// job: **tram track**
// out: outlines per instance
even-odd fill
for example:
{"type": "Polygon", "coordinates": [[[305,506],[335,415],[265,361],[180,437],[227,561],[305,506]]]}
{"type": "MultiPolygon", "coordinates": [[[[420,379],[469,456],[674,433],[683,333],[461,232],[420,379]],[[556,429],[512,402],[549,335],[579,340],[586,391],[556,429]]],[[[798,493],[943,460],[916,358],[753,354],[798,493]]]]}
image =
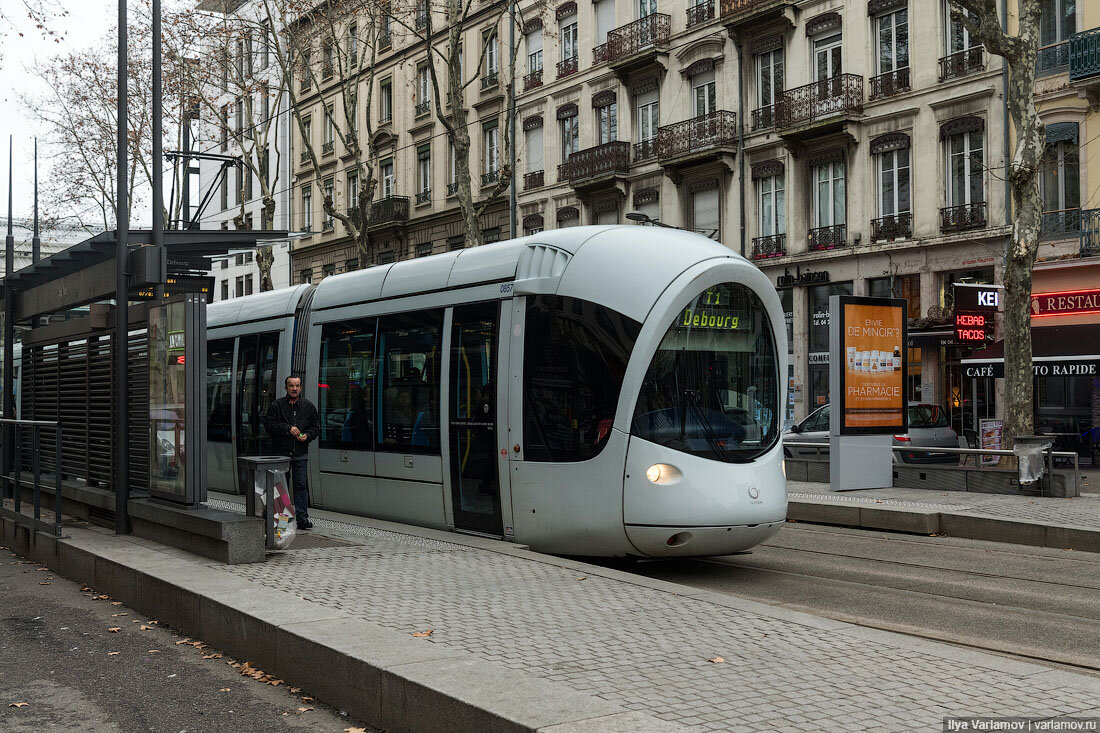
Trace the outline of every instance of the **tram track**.
{"type": "Polygon", "coordinates": [[[1100,676],[1100,555],[950,538],[901,535],[862,530],[789,524],[774,538],[751,553],[724,557],[636,563],[631,572],[733,595],[841,621],[1089,673],[1100,676]]]}

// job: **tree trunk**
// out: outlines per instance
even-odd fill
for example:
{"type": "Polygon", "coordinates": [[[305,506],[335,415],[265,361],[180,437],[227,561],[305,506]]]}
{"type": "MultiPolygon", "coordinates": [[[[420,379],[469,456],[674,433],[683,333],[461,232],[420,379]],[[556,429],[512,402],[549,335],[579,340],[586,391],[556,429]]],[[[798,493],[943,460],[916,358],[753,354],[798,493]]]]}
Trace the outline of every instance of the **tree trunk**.
{"type": "Polygon", "coordinates": [[[273,253],[271,245],[262,245],[257,248],[256,253],[256,261],[260,271],[259,288],[259,292],[265,292],[273,289],[273,285],[271,277],[271,273],[273,262],[273,253]]]}

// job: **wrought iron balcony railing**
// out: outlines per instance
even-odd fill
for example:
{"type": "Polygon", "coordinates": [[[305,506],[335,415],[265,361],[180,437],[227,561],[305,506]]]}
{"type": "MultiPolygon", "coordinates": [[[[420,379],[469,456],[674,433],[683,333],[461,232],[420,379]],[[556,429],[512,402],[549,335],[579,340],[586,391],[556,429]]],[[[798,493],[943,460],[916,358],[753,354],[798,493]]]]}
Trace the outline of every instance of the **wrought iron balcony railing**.
{"type": "Polygon", "coordinates": [[[736,114],[730,111],[718,110],[692,119],[658,128],[657,145],[657,155],[659,160],[666,160],[724,145],[735,145],[737,140],[736,114]]]}
{"type": "Polygon", "coordinates": [[[325,232],[334,230],[334,219],[327,217],[322,221],[322,228],[325,232]]]}
{"type": "Polygon", "coordinates": [[[458,189],[458,182],[452,182],[447,184],[447,196],[456,196],[458,189]]]}
{"type": "Polygon", "coordinates": [[[309,152],[304,150],[300,152],[300,163],[303,164],[310,162],[310,156],[309,152]]]}
{"type": "Polygon", "coordinates": [[[415,19],[415,26],[416,30],[422,30],[426,28],[428,23],[428,16],[426,12],[417,12],[415,19]]]}
{"type": "Polygon", "coordinates": [[[870,96],[872,100],[883,98],[909,91],[911,88],[909,67],[905,67],[870,78],[870,96]]]}
{"type": "Polygon", "coordinates": [[[497,183],[500,175],[499,170],[491,170],[481,175],[481,182],[482,186],[486,186],[497,183]]]}
{"type": "Polygon", "coordinates": [[[1100,28],[1096,28],[1073,35],[1070,40],[1070,80],[1074,81],[1100,75],[1100,28]]]}
{"type": "Polygon", "coordinates": [[[687,18],[686,27],[690,28],[696,25],[702,24],[715,18],[715,0],[703,0],[687,8],[687,18]]]}
{"type": "Polygon", "coordinates": [[[607,38],[607,61],[612,62],[629,57],[649,47],[668,45],[671,29],[671,16],[660,13],[652,13],[644,17],[609,32],[607,38]]]}
{"type": "Polygon", "coordinates": [[[774,258],[786,255],[786,234],[776,234],[752,238],[752,257],[754,260],[774,258]]]}
{"type": "Polygon", "coordinates": [[[385,50],[391,48],[392,44],[392,34],[389,32],[383,32],[378,37],[378,46],[379,50],[385,50]]]}
{"type": "Polygon", "coordinates": [[[1052,240],[1074,238],[1079,237],[1081,230],[1081,210],[1077,208],[1055,211],[1043,212],[1040,233],[1040,240],[1052,240]]]}
{"type": "Polygon", "coordinates": [[[906,212],[871,220],[871,241],[891,241],[898,239],[910,238],[912,234],[912,216],[910,212],[906,212]]]}
{"type": "Polygon", "coordinates": [[[390,196],[371,203],[371,227],[390,225],[407,222],[409,217],[410,201],[407,196],[390,196]]]}
{"type": "Polygon", "coordinates": [[[625,173],[629,172],[631,144],[623,141],[615,141],[583,150],[571,154],[566,162],[558,166],[558,181],[574,182],[615,172],[625,173]]]}
{"type": "Polygon", "coordinates": [[[495,71],[492,71],[485,74],[481,79],[481,87],[483,91],[499,86],[499,72],[495,71]]]}
{"type": "MultiPolygon", "coordinates": [[[[359,217],[359,206],[351,206],[346,209],[346,214],[353,224],[357,225],[361,225],[361,221],[359,217]]],[[[345,229],[347,229],[347,225],[345,225],[345,229]]]]}
{"type": "Polygon", "coordinates": [[[540,170],[526,173],[524,177],[524,189],[526,190],[540,187],[544,185],[544,170],[540,170]]]}
{"type": "Polygon", "coordinates": [[[606,43],[593,47],[593,65],[597,65],[609,61],[609,45],[606,43]]]}
{"type": "Polygon", "coordinates": [[[939,81],[943,82],[952,79],[962,77],[985,70],[985,62],[984,46],[977,46],[948,55],[939,59],[939,81]]]}
{"type": "Polygon", "coordinates": [[[775,105],[770,105],[753,110],[751,116],[751,129],[754,131],[771,128],[775,126],[775,105]]]}
{"type": "Polygon", "coordinates": [[[414,112],[414,116],[417,118],[427,115],[430,110],[430,101],[423,101],[415,105],[414,112]]]}
{"type": "Polygon", "coordinates": [[[562,60],[557,63],[557,78],[562,78],[577,73],[578,69],[578,56],[573,56],[562,60]]]}
{"type": "Polygon", "coordinates": [[[543,72],[542,68],[540,68],[524,76],[523,85],[524,92],[543,86],[543,72]]]}
{"type": "Polygon", "coordinates": [[[657,138],[650,138],[634,144],[634,161],[639,162],[655,158],[657,154],[657,138]]]}
{"type": "Polygon", "coordinates": [[[1036,76],[1042,76],[1054,75],[1067,72],[1070,64],[1070,44],[1068,40],[1039,48],[1036,61],[1036,76]]]}
{"type": "Polygon", "coordinates": [[[969,204],[941,208],[941,220],[940,227],[942,232],[957,231],[978,228],[983,228],[987,225],[986,202],[982,201],[969,204]]]}
{"type": "Polygon", "coordinates": [[[1100,209],[1082,210],[1080,227],[1081,231],[1081,241],[1080,252],[1081,256],[1095,256],[1100,255],[1100,209]]]}
{"type": "Polygon", "coordinates": [[[426,189],[416,193],[415,201],[417,205],[420,205],[430,203],[431,199],[431,193],[430,189],[426,189]]]}
{"type": "Polygon", "coordinates": [[[721,0],[720,8],[722,17],[725,18],[734,14],[749,10],[758,5],[768,2],[768,0],[721,0]]]}
{"type": "Polygon", "coordinates": [[[333,154],[334,150],[334,141],[328,141],[323,143],[322,147],[322,151],[323,155],[333,154]]]}
{"type": "Polygon", "coordinates": [[[813,122],[835,115],[861,112],[863,107],[863,76],[851,74],[841,74],[836,76],[783,92],[781,99],[776,104],[776,127],[785,128],[800,124],[813,122]]]}
{"type": "Polygon", "coordinates": [[[822,227],[809,230],[808,236],[809,240],[809,249],[812,251],[818,251],[834,249],[846,246],[846,242],[847,233],[845,224],[822,227]]]}

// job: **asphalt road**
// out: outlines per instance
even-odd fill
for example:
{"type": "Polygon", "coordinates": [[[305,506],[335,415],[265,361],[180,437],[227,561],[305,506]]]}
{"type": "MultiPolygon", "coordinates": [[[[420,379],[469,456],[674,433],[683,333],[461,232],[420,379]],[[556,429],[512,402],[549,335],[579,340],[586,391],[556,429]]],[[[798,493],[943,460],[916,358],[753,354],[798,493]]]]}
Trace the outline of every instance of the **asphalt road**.
{"type": "Polygon", "coordinates": [[[8,733],[27,733],[54,730],[169,732],[230,731],[322,731],[373,730],[310,698],[307,691],[242,675],[238,662],[193,639],[183,644],[184,637],[112,599],[61,578],[3,547],[0,551],[0,729],[8,733]]]}
{"type": "Polygon", "coordinates": [[[788,523],[775,538],[748,554],[705,559],[638,563],[629,569],[639,574],[735,595],[843,621],[1025,657],[1100,671],[1100,554],[1077,552],[953,538],[909,535],[793,523],[788,523]]]}

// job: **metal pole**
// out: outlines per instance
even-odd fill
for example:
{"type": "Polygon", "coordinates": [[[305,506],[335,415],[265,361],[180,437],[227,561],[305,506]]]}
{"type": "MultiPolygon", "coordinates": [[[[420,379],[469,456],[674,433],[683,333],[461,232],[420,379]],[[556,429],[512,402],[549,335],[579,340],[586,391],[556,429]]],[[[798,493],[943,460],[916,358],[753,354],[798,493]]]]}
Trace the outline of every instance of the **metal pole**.
{"type": "Polygon", "coordinates": [[[33,223],[32,250],[32,264],[37,264],[41,256],[41,246],[39,222],[37,159],[37,137],[34,140],[34,200],[33,223]]]}
{"type": "MultiPolygon", "coordinates": [[[[3,413],[5,418],[14,419],[13,375],[14,361],[14,305],[10,282],[14,267],[14,250],[12,198],[12,138],[9,134],[9,157],[8,210],[7,233],[5,241],[4,312],[3,339],[3,377],[2,381],[3,397],[3,413]]],[[[7,478],[11,469],[12,454],[11,450],[14,432],[10,424],[5,424],[3,430],[3,445],[0,454],[0,466],[4,479],[4,487],[8,485],[7,478]]]]}
{"type": "Polygon", "coordinates": [[[55,428],[55,536],[61,538],[62,510],[62,431],[60,421],[55,428]]]}
{"type": "Polygon", "coordinates": [[[152,222],[152,244],[157,254],[160,265],[159,280],[154,290],[158,307],[162,304],[164,297],[164,283],[166,282],[167,258],[163,242],[163,194],[162,105],[161,0],[152,0],[152,159],[152,197],[153,201],[152,222]]]}
{"type": "Polygon", "coordinates": [[[114,350],[114,397],[115,420],[114,439],[115,527],[117,534],[129,534],[131,530],[128,514],[129,484],[128,448],[129,432],[128,406],[129,394],[128,365],[128,299],[127,276],[129,214],[128,209],[127,162],[128,158],[127,141],[128,136],[127,13],[126,0],[118,0],[118,58],[117,121],[116,260],[116,280],[114,350]]]}
{"type": "Polygon", "coordinates": [[[510,29],[509,48],[511,86],[509,98],[508,129],[510,156],[510,168],[511,174],[510,191],[509,238],[518,238],[517,225],[517,182],[516,159],[516,132],[515,119],[516,115],[515,28],[516,24],[514,0],[509,0],[510,29]]]}

